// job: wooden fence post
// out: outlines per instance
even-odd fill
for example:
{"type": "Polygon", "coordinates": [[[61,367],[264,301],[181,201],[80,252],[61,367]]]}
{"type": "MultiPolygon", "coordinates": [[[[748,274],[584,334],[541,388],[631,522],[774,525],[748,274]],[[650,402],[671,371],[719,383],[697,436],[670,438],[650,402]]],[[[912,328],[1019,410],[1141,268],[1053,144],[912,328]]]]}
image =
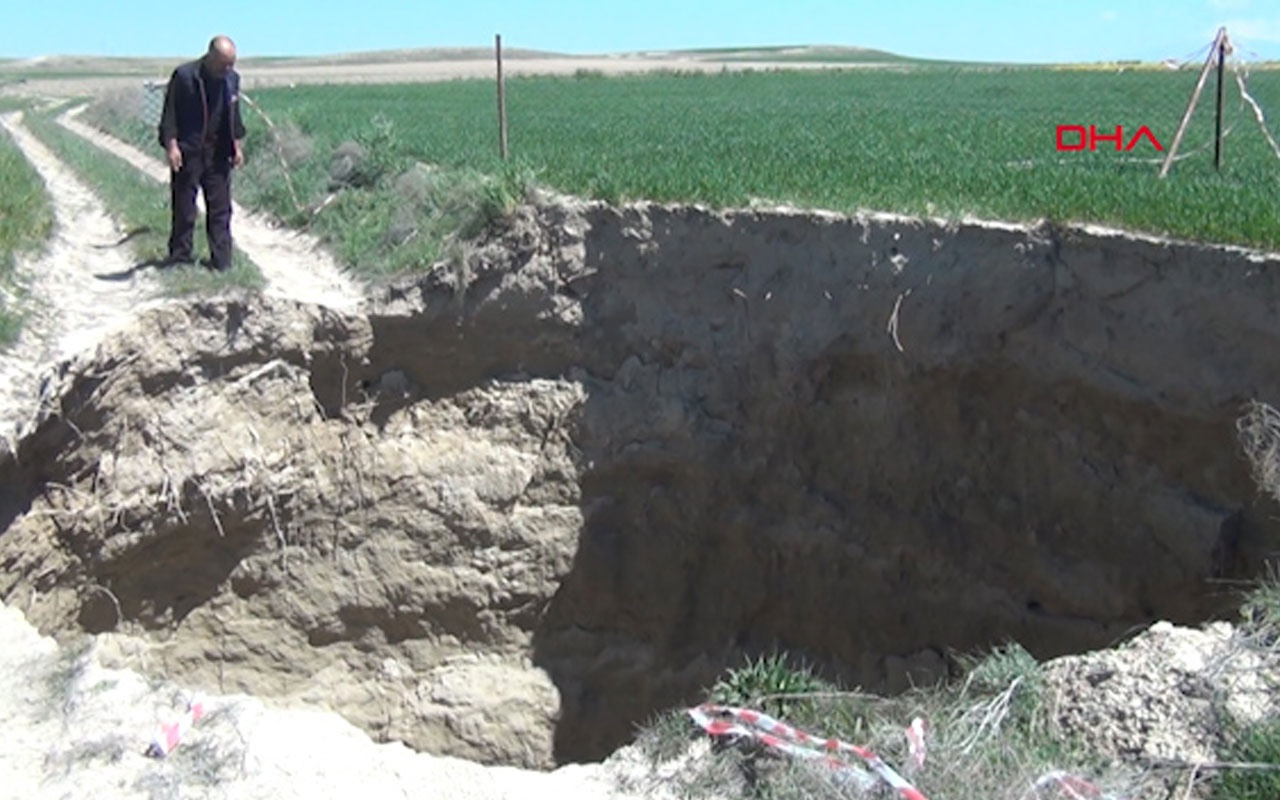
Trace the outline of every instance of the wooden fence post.
{"type": "Polygon", "coordinates": [[[504,162],[508,157],[508,146],[507,123],[505,100],[505,84],[502,66],[502,49],[501,34],[496,34],[495,39],[495,45],[497,68],[497,94],[499,129],[499,138],[500,156],[504,162]]]}
{"type": "Polygon", "coordinates": [[[1227,43],[1225,28],[1219,35],[1217,47],[1217,94],[1216,101],[1215,134],[1214,165],[1216,171],[1220,171],[1221,164],[1223,111],[1225,58],[1227,43]]]}

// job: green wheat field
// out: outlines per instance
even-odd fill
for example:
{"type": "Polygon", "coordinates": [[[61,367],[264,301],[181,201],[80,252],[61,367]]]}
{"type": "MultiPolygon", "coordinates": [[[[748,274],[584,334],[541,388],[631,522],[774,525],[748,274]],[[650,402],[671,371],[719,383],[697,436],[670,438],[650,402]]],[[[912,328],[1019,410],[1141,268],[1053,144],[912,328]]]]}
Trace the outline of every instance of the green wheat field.
{"type": "MultiPolygon", "coordinates": [[[[1175,237],[1269,248],[1280,247],[1280,154],[1276,154],[1232,73],[1224,85],[1222,168],[1213,169],[1214,80],[1209,81],[1168,178],[1157,177],[1196,82],[1197,70],[910,67],[899,68],[682,73],[608,77],[597,74],[508,79],[506,89],[510,159],[533,173],[538,183],[563,192],[613,201],[643,199],[737,207],[759,202],[843,211],[878,210],[937,216],[1095,223],[1175,237]],[[1127,153],[1105,143],[1095,152],[1059,152],[1056,147],[1057,125],[1123,127],[1127,138],[1145,124],[1166,152],[1144,141],[1127,153]]],[[[332,152],[343,140],[356,140],[389,174],[417,162],[496,174],[501,168],[495,84],[491,81],[463,80],[432,84],[363,86],[303,86],[250,91],[251,98],[288,136],[275,136],[247,110],[251,152],[268,159],[289,136],[308,140],[307,157],[291,159],[290,174],[308,203],[324,196],[332,152]]],[[[1264,114],[1272,137],[1280,139],[1280,70],[1254,68],[1244,83],[1264,114]]],[[[284,208],[285,192],[265,191],[262,196],[284,208]]]]}

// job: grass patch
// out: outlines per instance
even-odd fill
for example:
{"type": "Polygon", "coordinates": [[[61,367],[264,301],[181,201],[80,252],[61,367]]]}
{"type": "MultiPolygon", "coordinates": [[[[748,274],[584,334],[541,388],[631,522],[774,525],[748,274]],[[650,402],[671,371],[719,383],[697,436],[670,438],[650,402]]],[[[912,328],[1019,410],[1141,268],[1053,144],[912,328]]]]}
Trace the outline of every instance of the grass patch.
{"type": "Polygon", "coordinates": [[[776,652],[748,661],[743,667],[731,670],[711,688],[710,702],[728,706],[754,708],[776,717],[789,717],[804,710],[809,710],[809,697],[815,693],[831,691],[835,688],[815,677],[807,664],[793,665],[786,655],[776,652]]]}
{"type": "Polygon", "coordinates": [[[82,122],[99,128],[155,157],[158,164],[164,161],[163,151],[158,144],[158,123],[163,101],[163,94],[141,88],[119,89],[106,92],[89,102],[80,118],[82,122]]]}
{"type": "Polygon", "coordinates": [[[82,635],[59,647],[57,660],[45,677],[45,709],[51,717],[56,714],[57,718],[65,718],[73,709],[80,680],[88,667],[94,643],[93,636],[82,635]]]}
{"type": "MultiPolygon", "coordinates": [[[[959,659],[966,672],[962,678],[890,698],[845,691],[814,676],[810,670],[777,653],[728,671],[708,692],[712,702],[755,700],[744,705],[766,712],[784,710],[783,720],[810,734],[869,747],[934,800],[1014,800],[1027,797],[1036,780],[1062,769],[1111,791],[1130,792],[1155,779],[1116,765],[1107,765],[1090,754],[1087,743],[1064,738],[1051,723],[1050,704],[1039,663],[1018,645],[1007,645],[979,657],[959,659]],[[927,760],[921,770],[912,775],[905,729],[918,716],[929,725],[927,760]]],[[[782,757],[757,745],[713,745],[709,756],[698,758],[662,778],[682,797],[722,796],[727,784],[746,796],[784,800],[815,797],[850,798],[872,796],[850,774],[832,770],[823,762],[782,757]]],[[[657,769],[691,753],[690,746],[705,735],[694,731],[683,712],[669,712],[655,716],[637,735],[638,750],[657,769]]]]}
{"type": "Polygon", "coordinates": [[[0,347],[5,347],[17,340],[22,324],[21,303],[22,289],[15,273],[17,255],[40,247],[52,231],[53,213],[51,202],[39,175],[7,134],[0,131],[0,185],[5,189],[0,194],[0,347]]]}
{"type": "Polygon", "coordinates": [[[1280,569],[1272,562],[1268,562],[1264,576],[1251,591],[1247,593],[1241,607],[1241,631],[1259,648],[1269,650],[1280,644],[1280,569]]]}
{"type": "MultiPolygon", "coordinates": [[[[1280,716],[1272,715],[1243,723],[1224,715],[1224,743],[1219,752],[1220,759],[1227,764],[1247,765],[1242,768],[1227,768],[1218,775],[1213,785],[1213,797],[1217,800],[1273,800],[1280,797],[1280,716]]],[[[1239,631],[1248,646],[1266,655],[1273,663],[1280,640],[1280,572],[1273,562],[1269,562],[1263,576],[1245,596],[1241,608],[1239,631]]],[[[1270,407],[1254,404],[1252,411],[1257,414],[1270,407]]]]}
{"type": "Polygon", "coordinates": [[[19,289],[4,289],[5,294],[0,295],[0,349],[9,347],[17,340],[21,333],[23,322],[22,303],[21,299],[24,293],[19,289]]]}
{"type": "MultiPolygon", "coordinates": [[[[37,105],[36,101],[28,97],[16,96],[0,96],[0,113],[8,113],[18,111],[25,111],[33,108],[37,105]]],[[[5,84],[0,79],[0,89],[5,84]]]]}
{"type": "MultiPolygon", "coordinates": [[[[26,120],[27,126],[97,194],[113,216],[129,231],[145,231],[130,242],[137,263],[162,260],[167,254],[167,239],[170,215],[168,189],[145,175],[123,160],[100,149],[59,125],[47,114],[28,114],[26,120]]],[[[266,285],[260,269],[238,248],[233,255],[232,268],[225,273],[215,273],[198,266],[158,269],[157,274],[166,293],[174,295],[209,294],[234,288],[258,290],[266,285]]],[[[207,241],[202,227],[197,225],[194,252],[208,252],[207,241]]]]}
{"type": "Polygon", "coordinates": [[[1280,718],[1271,717],[1248,725],[1238,726],[1228,731],[1228,743],[1221,754],[1225,762],[1246,765],[1269,766],[1270,768],[1242,768],[1225,770],[1216,782],[1213,795],[1216,800],[1274,800],[1280,797],[1280,718]]]}

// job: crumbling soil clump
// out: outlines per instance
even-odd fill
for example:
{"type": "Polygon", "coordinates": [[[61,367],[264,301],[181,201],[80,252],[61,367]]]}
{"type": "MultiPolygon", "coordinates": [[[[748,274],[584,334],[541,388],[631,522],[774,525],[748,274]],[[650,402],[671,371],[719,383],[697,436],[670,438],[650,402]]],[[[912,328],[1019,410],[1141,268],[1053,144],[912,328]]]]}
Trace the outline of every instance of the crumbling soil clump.
{"type": "Polygon", "coordinates": [[[1046,679],[1056,712],[1055,719],[1061,734],[1087,741],[1098,755],[1114,760],[1148,764],[1213,764],[1230,743],[1229,732],[1276,716],[1279,711],[1272,687],[1280,676],[1280,665],[1274,655],[1249,643],[1244,634],[1227,623],[1216,623],[1201,629],[1181,628],[1162,621],[1120,647],[1057,660],[1046,666],[1046,679]]]}

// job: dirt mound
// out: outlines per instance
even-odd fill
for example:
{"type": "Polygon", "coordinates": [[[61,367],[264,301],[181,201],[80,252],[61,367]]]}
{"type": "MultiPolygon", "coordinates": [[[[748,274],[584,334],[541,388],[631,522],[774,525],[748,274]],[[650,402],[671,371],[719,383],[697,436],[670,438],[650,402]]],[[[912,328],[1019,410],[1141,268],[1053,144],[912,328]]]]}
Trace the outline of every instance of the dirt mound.
{"type": "Polygon", "coordinates": [[[370,335],[364,321],[330,316],[308,308],[264,301],[167,310],[140,322],[141,335],[121,339],[89,375],[71,376],[60,414],[48,421],[20,452],[57,454],[49,461],[10,467],[39,499],[3,539],[6,596],[46,626],[106,632],[124,622],[165,642],[161,662],[168,673],[205,685],[286,695],[296,688],[352,713],[353,720],[381,734],[479,759],[548,763],[555,688],[525,665],[531,619],[570,564],[573,536],[582,520],[575,506],[521,508],[525,494],[555,496],[569,490],[556,475],[564,444],[542,442],[547,423],[574,401],[573,393],[550,383],[517,384],[510,391],[478,389],[445,403],[415,410],[379,429],[357,383],[342,405],[342,375],[359,369],[359,343],[370,335]],[[471,425],[467,417],[476,408],[485,416],[471,425]],[[509,658],[476,660],[475,651],[509,658]]]}
{"type": "Polygon", "coordinates": [[[148,650],[109,634],[60,646],[36,634],[13,609],[0,606],[0,724],[13,734],[0,741],[0,764],[4,764],[6,795],[41,800],[99,796],[117,798],[339,798],[343,797],[398,798],[419,794],[428,786],[432,795],[469,800],[511,800],[534,797],[592,800],[670,797],[666,794],[626,794],[617,790],[629,772],[616,767],[570,765],[548,773],[484,767],[459,759],[418,754],[398,744],[375,744],[359,730],[334,715],[311,710],[274,708],[250,696],[192,693],[137,670],[146,663],[148,650]],[[179,720],[192,699],[200,705],[203,715],[182,733],[177,748],[164,760],[147,755],[148,746],[159,727],[179,720]]]}
{"type": "Polygon", "coordinates": [[[1280,261],[1244,252],[1129,239],[1100,233],[762,211],[557,203],[523,211],[466,261],[397,286],[362,311],[317,308],[275,299],[221,301],[152,312],[63,379],[58,401],[0,471],[0,595],[44,630],[123,630],[151,641],[167,675],[200,686],[322,701],[376,736],[473,759],[535,766],[605,756],[652,710],[686,701],[742,655],[777,646],[809,656],[829,678],[886,690],[947,671],[946,651],[1016,638],[1041,657],[1098,647],[1151,620],[1200,621],[1235,604],[1212,582],[1251,574],[1280,532],[1235,443],[1234,421],[1248,399],[1280,396],[1273,360],[1280,261]]]}
{"type": "Polygon", "coordinates": [[[1151,764],[1165,762],[1213,763],[1218,760],[1229,730],[1275,716],[1279,709],[1273,689],[1280,672],[1275,656],[1249,644],[1229,623],[1216,623],[1201,629],[1182,628],[1159,622],[1119,648],[1059,659],[1046,666],[1046,682],[1054,696],[1057,724],[1063,732],[1090,742],[1100,755],[1119,760],[1151,764]]]}

